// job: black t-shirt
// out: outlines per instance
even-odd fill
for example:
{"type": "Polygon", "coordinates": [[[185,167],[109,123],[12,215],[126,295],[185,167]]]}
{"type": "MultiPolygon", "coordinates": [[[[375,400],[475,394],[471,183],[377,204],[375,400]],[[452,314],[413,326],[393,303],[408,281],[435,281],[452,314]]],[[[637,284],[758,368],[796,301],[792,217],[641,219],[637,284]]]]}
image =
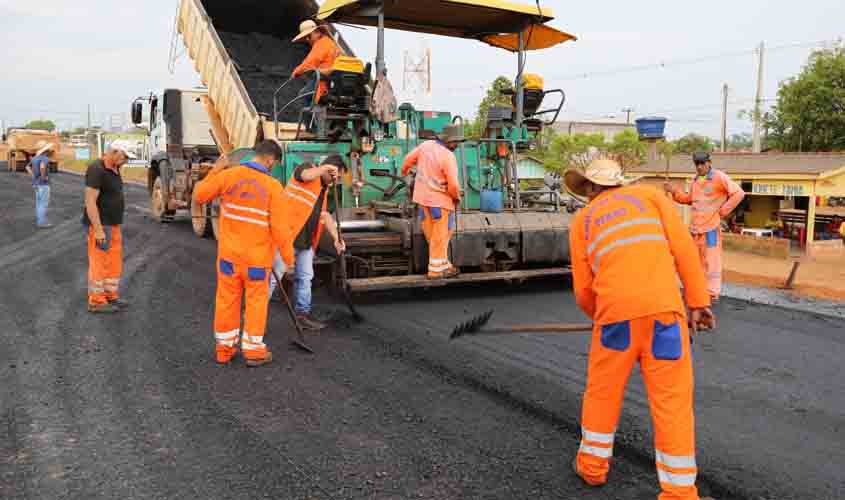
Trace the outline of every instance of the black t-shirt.
{"type": "MultiPolygon", "coordinates": [[[[313,238],[318,228],[322,211],[323,202],[326,195],[326,186],[323,185],[316,203],[312,212],[303,228],[297,236],[294,242],[294,248],[298,250],[305,250],[311,248],[313,244],[313,238]]],[[[302,172],[306,169],[305,165],[296,168],[293,175],[297,181],[304,182],[301,176],[302,172]]]]}
{"type": "MultiPolygon", "coordinates": [[[[106,167],[102,160],[96,160],[89,165],[86,174],[85,183],[86,187],[98,189],[99,193],[97,204],[102,225],[106,226],[122,224],[125,204],[123,190],[122,177],[106,167]]],[[[84,204],[82,222],[86,225],[91,225],[84,204]]]]}

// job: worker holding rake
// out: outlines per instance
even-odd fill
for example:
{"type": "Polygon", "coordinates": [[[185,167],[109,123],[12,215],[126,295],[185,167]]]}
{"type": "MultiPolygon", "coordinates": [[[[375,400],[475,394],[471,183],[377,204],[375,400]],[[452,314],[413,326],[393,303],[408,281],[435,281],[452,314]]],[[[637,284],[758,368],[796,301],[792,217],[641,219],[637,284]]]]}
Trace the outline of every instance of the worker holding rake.
{"type": "Polygon", "coordinates": [[[571,170],[565,173],[565,186],[572,195],[591,200],[576,216],[571,227],[570,238],[574,292],[578,305],[594,322],[582,415],[582,439],[574,465],[576,473],[589,485],[597,486],[606,483],[627,380],[634,365],[639,363],[647,390],[654,427],[656,463],[661,490],[659,499],[698,500],[693,401],[692,341],[678,279],[682,280],[692,330],[714,326],[715,318],[709,309],[710,299],[695,244],[670,200],[653,188],[642,186],[626,186],[621,165],[609,159],[596,159],[585,171],[571,170]]]}

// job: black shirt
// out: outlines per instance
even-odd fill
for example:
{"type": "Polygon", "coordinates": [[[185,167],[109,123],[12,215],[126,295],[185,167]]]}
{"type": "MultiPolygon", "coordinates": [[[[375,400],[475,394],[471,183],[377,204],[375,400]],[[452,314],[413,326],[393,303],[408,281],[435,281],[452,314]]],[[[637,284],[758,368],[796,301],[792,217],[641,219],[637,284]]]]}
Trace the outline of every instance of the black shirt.
{"type": "MultiPolygon", "coordinates": [[[[97,204],[102,226],[122,225],[125,205],[122,177],[106,167],[102,160],[96,160],[89,165],[86,173],[85,186],[99,190],[97,204]]],[[[86,225],[90,225],[90,222],[84,204],[82,222],[86,225]]]]}
{"type": "MultiPolygon", "coordinates": [[[[323,185],[312,212],[303,228],[297,236],[294,242],[294,248],[298,250],[304,250],[312,248],[314,236],[318,228],[322,211],[323,202],[326,195],[326,186],[323,185]]],[[[306,169],[304,165],[296,168],[293,175],[297,181],[304,182],[301,176],[302,172],[306,169]]]]}

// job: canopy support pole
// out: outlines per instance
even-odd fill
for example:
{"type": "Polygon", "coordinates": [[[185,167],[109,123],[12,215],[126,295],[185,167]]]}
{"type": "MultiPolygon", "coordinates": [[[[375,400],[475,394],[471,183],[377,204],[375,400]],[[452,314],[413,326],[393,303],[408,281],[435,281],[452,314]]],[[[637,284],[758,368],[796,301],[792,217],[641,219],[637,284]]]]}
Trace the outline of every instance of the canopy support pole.
{"type": "Polygon", "coordinates": [[[378,37],[377,46],[376,69],[376,75],[386,75],[385,50],[385,37],[384,14],[384,7],[383,3],[379,10],[378,19],[378,37]]]}
{"type": "Polygon", "coordinates": [[[523,75],[525,60],[525,41],[524,30],[521,30],[518,35],[518,41],[519,45],[518,50],[518,71],[515,84],[516,90],[516,112],[515,123],[517,128],[521,128],[523,123],[524,105],[524,88],[523,75]]]}

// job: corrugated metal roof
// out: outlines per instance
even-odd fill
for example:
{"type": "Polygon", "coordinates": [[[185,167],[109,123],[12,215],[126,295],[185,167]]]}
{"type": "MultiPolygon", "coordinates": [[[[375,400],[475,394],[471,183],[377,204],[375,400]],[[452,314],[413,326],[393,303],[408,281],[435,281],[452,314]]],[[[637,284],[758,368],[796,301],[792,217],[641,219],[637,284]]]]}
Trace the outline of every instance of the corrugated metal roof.
{"type": "MultiPolygon", "coordinates": [[[[816,176],[845,167],[845,153],[806,153],[800,154],[784,153],[762,154],[740,153],[713,153],[712,158],[714,168],[718,169],[730,174],[783,174],[816,176]]],[[[675,174],[691,174],[694,170],[691,155],[673,156],[669,171],[675,174]]],[[[648,174],[652,173],[663,175],[666,170],[666,162],[662,158],[628,170],[631,174],[648,174]]]]}

